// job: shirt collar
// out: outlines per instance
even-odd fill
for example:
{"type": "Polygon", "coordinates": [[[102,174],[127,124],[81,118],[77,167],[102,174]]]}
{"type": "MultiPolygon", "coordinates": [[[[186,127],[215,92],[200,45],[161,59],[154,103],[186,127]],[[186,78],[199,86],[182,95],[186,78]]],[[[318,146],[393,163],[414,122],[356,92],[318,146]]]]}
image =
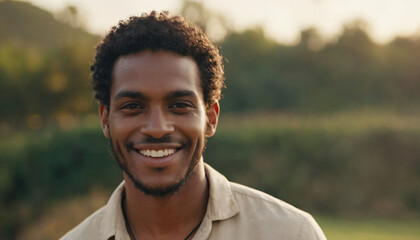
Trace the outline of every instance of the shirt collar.
{"type": "MultiPolygon", "coordinates": [[[[209,199],[205,218],[206,218],[212,221],[224,220],[233,217],[240,211],[232,192],[229,181],[221,174],[205,163],[205,170],[206,176],[209,182],[209,199]]],[[[108,239],[115,236],[115,239],[129,239],[129,236],[126,230],[125,222],[121,206],[121,202],[124,194],[125,194],[125,184],[124,180],[116,189],[111,196],[107,204],[102,218],[100,224],[100,234],[103,236],[102,239],[108,239]]]]}
{"type": "MultiPolygon", "coordinates": [[[[125,193],[125,185],[124,180],[116,189],[111,196],[106,206],[105,207],[105,211],[100,223],[100,233],[103,237],[100,239],[108,239],[114,236],[116,240],[118,236],[124,236],[128,237],[128,234],[126,230],[124,217],[121,206],[121,202],[125,193]]],[[[124,239],[131,239],[129,238],[121,238],[124,239]]]]}
{"type": "Polygon", "coordinates": [[[205,168],[206,176],[209,182],[209,200],[206,215],[209,215],[212,221],[222,220],[230,218],[237,214],[239,212],[239,208],[235,199],[232,192],[229,181],[221,174],[215,170],[209,165],[205,163],[205,168]]]}

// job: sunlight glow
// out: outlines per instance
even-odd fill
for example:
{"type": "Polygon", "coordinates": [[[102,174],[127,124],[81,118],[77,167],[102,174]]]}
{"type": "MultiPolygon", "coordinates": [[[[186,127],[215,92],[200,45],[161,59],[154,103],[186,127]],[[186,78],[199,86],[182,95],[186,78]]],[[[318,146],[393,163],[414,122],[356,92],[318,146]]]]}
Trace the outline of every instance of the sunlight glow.
{"type": "MultiPolygon", "coordinates": [[[[368,24],[368,29],[375,42],[386,43],[398,35],[406,36],[415,35],[420,35],[420,15],[418,11],[420,7],[420,1],[416,0],[360,0],[348,1],[326,0],[236,0],[200,0],[209,9],[224,16],[236,29],[240,30],[261,25],[269,37],[283,43],[293,43],[297,41],[301,30],[310,27],[315,27],[327,39],[333,37],[342,30],[342,25],[358,19],[365,20],[368,24]]],[[[168,10],[172,12],[179,12],[183,0],[158,0],[154,1],[124,0],[117,1],[107,0],[64,0],[60,1],[50,0],[27,0],[38,6],[56,12],[68,5],[75,5],[86,21],[87,29],[95,33],[103,35],[112,26],[120,20],[125,19],[132,15],[136,15],[153,10],[168,10]]]]}

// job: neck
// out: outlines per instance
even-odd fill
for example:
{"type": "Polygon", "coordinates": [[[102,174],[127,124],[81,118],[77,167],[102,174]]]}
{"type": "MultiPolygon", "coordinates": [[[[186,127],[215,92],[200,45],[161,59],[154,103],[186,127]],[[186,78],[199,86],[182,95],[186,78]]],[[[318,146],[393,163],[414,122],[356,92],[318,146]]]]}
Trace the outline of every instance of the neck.
{"type": "Polygon", "coordinates": [[[124,174],[126,191],[126,196],[124,202],[126,216],[136,239],[162,239],[166,238],[171,239],[184,239],[188,234],[204,217],[206,210],[208,198],[208,185],[204,170],[204,164],[202,159],[195,168],[192,174],[182,187],[174,194],[162,197],[158,197],[147,195],[135,187],[130,178],[124,174]]]}

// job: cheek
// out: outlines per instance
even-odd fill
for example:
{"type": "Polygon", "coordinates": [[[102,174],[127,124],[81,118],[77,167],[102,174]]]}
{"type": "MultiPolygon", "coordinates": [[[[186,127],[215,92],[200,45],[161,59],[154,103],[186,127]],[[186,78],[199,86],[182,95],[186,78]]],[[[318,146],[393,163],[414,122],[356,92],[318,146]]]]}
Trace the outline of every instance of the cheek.
{"type": "Polygon", "coordinates": [[[131,132],[138,127],[136,123],[137,122],[132,119],[116,118],[110,118],[110,126],[111,134],[113,135],[114,139],[115,137],[120,139],[120,141],[124,139],[124,137],[127,137],[130,133],[131,132]]]}
{"type": "Polygon", "coordinates": [[[193,138],[196,138],[204,134],[206,126],[206,119],[204,113],[199,113],[201,114],[195,114],[188,118],[183,118],[185,119],[180,120],[178,126],[180,126],[181,130],[185,131],[186,134],[193,138]]]}

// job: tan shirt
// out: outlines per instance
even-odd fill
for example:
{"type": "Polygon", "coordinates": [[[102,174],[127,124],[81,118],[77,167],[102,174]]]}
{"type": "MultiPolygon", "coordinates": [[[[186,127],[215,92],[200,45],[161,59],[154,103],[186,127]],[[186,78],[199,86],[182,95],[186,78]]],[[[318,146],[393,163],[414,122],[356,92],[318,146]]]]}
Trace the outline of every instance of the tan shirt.
{"type": "MultiPolygon", "coordinates": [[[[205,169],[210,189],[207,210],[202,223],[192,240],[208,239],[213,240],[238,239],[245,240],[250,239],[279,240],[310,240],[327,239],[311,215],[269,195],[242,185],[230,182],[222,175],[206,164],[205,169]]],[[[115,190],[106,206],[101,208],[64,236],[61,240],[86,240],[130,240],[121,207],[121,201],[124,190],[124,181],[115,190]]]]}

